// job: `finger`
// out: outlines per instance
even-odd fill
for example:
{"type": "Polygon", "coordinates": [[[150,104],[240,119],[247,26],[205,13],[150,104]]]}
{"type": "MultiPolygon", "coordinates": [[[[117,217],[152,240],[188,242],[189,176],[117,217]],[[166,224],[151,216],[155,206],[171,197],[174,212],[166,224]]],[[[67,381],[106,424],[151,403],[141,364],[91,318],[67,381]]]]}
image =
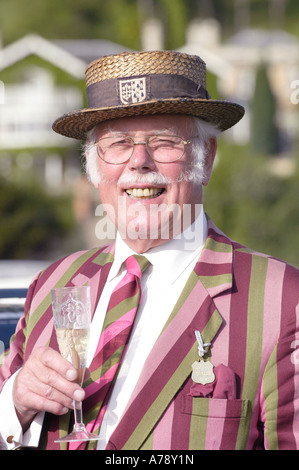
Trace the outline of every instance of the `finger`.
{"type": "Polygon", "coordinates": [[[57,405],[63,407],[72,408],[73,400],[80,401],[84,400],[85,392],[77,383],[71,382],[65,379],[55,372],[47,368],[46,371],[41,373],[42,380],[38,379],[31,383],[31,392],[37,394],[47,401],[51,401],[57,403],[57,405]]]}
{"type": "Polygon", "coordinates": [[[34,363],[34,367],[31,371],[32,375],[37,379],[37,389],[31,390],[41,395],[55,401],[56,400],[65,406],[70,406],[73,400],[82,401],[85,395],[83,390],[77,382],[73,382],[64,377],[63,372],[67,377],[71,375],[69,370],[65,371],[65,369],[57,367],[53,368],[48,366],[48,362],[43,360],[34,363]]]}
{"type": "Polygon", "coordinates": [[[66,359],[62,357],[60,353],[51,348],[41,348],[40,350],[36,350],[33,354],[38,354],[39,361],[43,363],[47,367],[57,372],[62,375],[68,380],[72,381],[77,380],[78,376],[76,368],[66,359]]]}
{"type": "Polygon", "coordinates": [[[21,424],[24,429],[29,425],[35,414],[41,411],[48,411],[48,412],[60,415],[66,413],[72,405],[70,400],[66,402],[65,397],[56,396],[54,401],[41,394],[40,383],[34,376],[28,375],[26,369],[25,371],[21,370],[17,375],[13,387],[13,397],[15,408],[21,424]]]}
{"type": "MultiPolygon", "coordinates": [[[[18,375],[16,382],[15,393],[15,398],[18,405],[25,408],[34,405],[28,394],[37,394],[42,397],[58,403],[58,405],[65,407],[71,407],[73,399],[80,401],[84,398],[84,390],[75,382],[70,381],[65,377],[73,378],[77,375],[76,370],[58,353],[50,348],[40,348],[34,351],[18,375]]],[[[37,406],[32,408],[35,409],[40,407],[37,406]]]]}
{"type": "Polygon", "coordinates": [[[70,397],[64,392],[59,391],[56,387],[42,382],[39,378],[26,369],[22,369],[18,374],[14,382],[13,393],[14,402],[18,415],[22,417],[22,422],[25,423],[29,422],[38,411],[45,411],[59,415],[66,413],[68,410],[73,408],[73,400],[80,401],[84,398],[84,391],[75,384],[68,382],[71,386],[78,388],[75,389],[72,397],[70,397]]]}

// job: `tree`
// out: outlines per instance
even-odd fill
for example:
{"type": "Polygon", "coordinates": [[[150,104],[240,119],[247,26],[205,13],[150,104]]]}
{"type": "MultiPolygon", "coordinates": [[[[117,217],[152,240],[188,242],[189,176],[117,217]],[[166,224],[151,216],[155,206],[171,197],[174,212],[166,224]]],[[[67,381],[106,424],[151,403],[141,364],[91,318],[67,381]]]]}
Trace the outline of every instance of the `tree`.
{"type": "Polygon", "coordinates": [[[216,224],[231,238],[253,249],[282,259],[294,265],[299,266],[299,252],[297,248],[299,244],[298,222],[299,218],[299,169],[297,157],[295,172],[289,178],[282,178],[269,172],[269,162],[260,155],[253,154],[247,146],[234,146],[220,139],[217,163],[214,168],[211,180],[205,190],[204,208],[216,224]]]}
{"type": "Polygon", "coordinates": [[[36,181],[30,185],[25,185],[21,186],[7,181],[3,178],[0,178],[0,218],[1,222],[0,241],[0,259],[24,259],[28,257],[34,257],[39,258],[44,256],[44,252],[50,249],[55,249],[55,244],[59,247],[75,226],[74,218],[72,214],[71,199],[66,196],[48,196],[36,181]]]}
{"type": "Polygon", "coordinates": [[[251,117],[252,145],[253,150],[258,153],[263,153],[267,155],[279,153],[279,132],[276,123],[276,100],[271,88],[268,77],[266,66],[263,63],[257,71],[255,91],[252,102],[251,117]]]}

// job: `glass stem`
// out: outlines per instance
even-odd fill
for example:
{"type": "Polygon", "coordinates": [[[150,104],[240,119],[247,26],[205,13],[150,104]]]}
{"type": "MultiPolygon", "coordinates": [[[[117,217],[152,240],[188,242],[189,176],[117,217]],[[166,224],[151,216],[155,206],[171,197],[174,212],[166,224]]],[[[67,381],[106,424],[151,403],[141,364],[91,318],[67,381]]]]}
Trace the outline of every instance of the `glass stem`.
{"type": "Polygon", "coordinates": [[[80,431],[84,429],[83,419],[82,414],[82,402],[78,402],[74,400],[73,402],[74,406],[74,419],[75,417],[74,431],[80,431]]]}

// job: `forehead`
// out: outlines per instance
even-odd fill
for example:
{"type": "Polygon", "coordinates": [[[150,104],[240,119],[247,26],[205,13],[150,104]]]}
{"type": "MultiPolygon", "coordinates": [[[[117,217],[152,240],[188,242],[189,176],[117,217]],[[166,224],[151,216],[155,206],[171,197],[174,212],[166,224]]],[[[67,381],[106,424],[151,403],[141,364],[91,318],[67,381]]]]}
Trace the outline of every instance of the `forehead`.
{"type": "Polygon", "coordinates": [[[102,123],[97,126],[97,138],[101,137],[112,132],[129,133],[135,134],[140,132],[150,134],[157,132],[163,132],[167,131],[184,137],[195,128],[191,117],[182,115],[156,115],[150,116],[133,117],[116,119],[102,123]]]}

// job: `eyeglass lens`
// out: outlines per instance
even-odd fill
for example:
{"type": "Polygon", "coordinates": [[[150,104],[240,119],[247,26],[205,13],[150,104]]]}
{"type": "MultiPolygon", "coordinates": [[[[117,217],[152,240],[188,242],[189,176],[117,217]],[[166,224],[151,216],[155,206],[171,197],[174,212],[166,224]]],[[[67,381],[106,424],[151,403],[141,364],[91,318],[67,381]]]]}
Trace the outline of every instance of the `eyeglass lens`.
{"type": "Polygon", "coordinates": [[[179,159],[183,156],[185,143],[182,137],[166,135],[160,136],[149,136],[143,141],[134,141],[134,139],[129,136],[117,136],[105,137],[99,140],[97,146],[99,157],[108,163],[112,163],[116,164],[123,163],[129,160],[132,155],[136,145],[145,145],[149,154],[155,161],[164,162],[171,162],[179,159]]]}

